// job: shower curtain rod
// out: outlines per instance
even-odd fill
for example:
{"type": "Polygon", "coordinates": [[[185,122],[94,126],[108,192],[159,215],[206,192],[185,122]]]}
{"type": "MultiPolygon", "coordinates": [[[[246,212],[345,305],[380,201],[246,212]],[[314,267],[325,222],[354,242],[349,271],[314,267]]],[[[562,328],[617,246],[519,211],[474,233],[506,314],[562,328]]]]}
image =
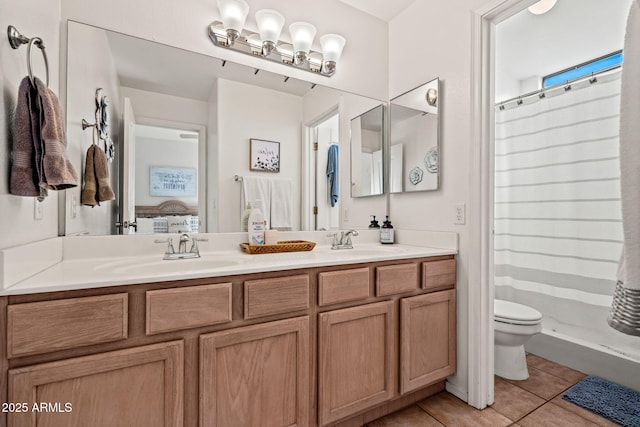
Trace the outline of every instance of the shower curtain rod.
{"type": "Polygon", "coordinates": [[[585,80],[589,80],[589,84],[597,83],[597,76],[621,68],[621,65],[616,65],[588,75],[565,81],[565,82],[534,91],[508,99],[507,100],[495,103],[494,107],[499,107],[500,109],[504,109],[506,104],[516,101],[516,105],[521,105],[524,99],[537,96],[541,99],[545,97],[547,91],[557,90],[562,86],[564,86],[564,92],[568,91],[572,89],[571,85],[585,80]]]}

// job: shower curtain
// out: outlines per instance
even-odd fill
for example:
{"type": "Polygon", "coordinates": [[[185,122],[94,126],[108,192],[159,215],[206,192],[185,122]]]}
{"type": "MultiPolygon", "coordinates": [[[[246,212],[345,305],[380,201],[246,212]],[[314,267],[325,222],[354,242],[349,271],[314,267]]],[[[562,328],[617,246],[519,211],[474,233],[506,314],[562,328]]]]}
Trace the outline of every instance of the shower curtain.
{"type": "Polygon", "coordinates": [[[514,103],[511,108],[496,109],[495,168],[495,273],[496,297],[532,306],[543,313],[544,327],[578,336],[611,334],[606,321],[616,283],[615,276],[623,242],[620,201],[619,136],[620,72],[614,71],[590,80],[572,84],[571,89],[562,87],[546,92],[546,97],[533,96],[514,103]]]}
{"type": "Polygon", "coordinates": [[[640,337],[640,147],[638,143],[640,136],[640,84],[638,78],[640,71],[640,5],[635,0],[631,6],[627,22],[624,50],[624,69],[622,77],[622,91],[620,129],[621,176],[624,247],[617,275],[618,280],[611,311],[608,321],[610,326],[626,334],[640,337]]]}

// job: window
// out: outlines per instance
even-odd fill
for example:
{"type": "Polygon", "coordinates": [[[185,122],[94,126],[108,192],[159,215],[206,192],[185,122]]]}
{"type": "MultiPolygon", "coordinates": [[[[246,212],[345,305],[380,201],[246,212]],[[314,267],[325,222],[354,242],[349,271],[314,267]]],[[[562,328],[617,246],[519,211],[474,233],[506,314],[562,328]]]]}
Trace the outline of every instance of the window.
{"type": "Polygon", "coordinates": [[[545,88],[559,84],[565,83],[572,80],[617,67],[622,64],[623,56],[622,50],[575,66],[544,77],[542,81],[542,87],[545,88]]]}

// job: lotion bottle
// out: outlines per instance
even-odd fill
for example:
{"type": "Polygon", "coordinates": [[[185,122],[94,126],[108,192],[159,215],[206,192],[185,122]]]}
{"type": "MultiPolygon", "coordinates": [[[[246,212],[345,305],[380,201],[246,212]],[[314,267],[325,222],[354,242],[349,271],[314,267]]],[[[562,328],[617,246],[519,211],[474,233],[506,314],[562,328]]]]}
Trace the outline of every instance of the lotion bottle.
{"type": "Polygon", "coordinates": [[[387,215],[385,220],[381,229],[380,240],[382,244],[394,244],[394,230],[390,220],[387,215]]]}
{"type": "Polygon", "coordinates": [[[256,206],[252,208],[251,212],[248,219],[248,236],[250,245],[263,245],[265,242],[265,221],[264,217],[260,208],[260,203],[256,203],[256,206]]]}

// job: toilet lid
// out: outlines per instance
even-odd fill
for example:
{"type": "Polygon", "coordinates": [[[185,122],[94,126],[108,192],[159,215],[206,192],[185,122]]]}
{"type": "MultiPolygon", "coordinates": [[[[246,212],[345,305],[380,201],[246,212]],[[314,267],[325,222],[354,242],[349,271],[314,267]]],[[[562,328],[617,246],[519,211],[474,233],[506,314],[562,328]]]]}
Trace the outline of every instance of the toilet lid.
{"type": "Polygon", "coordinates": [[[535,324],[540,322],[542,318],[542,314],[538,311],[530,307],[524,305],[502,300],[495,299],[494,302],[494,320],[505,323],[520,324],[535,324]]]}

